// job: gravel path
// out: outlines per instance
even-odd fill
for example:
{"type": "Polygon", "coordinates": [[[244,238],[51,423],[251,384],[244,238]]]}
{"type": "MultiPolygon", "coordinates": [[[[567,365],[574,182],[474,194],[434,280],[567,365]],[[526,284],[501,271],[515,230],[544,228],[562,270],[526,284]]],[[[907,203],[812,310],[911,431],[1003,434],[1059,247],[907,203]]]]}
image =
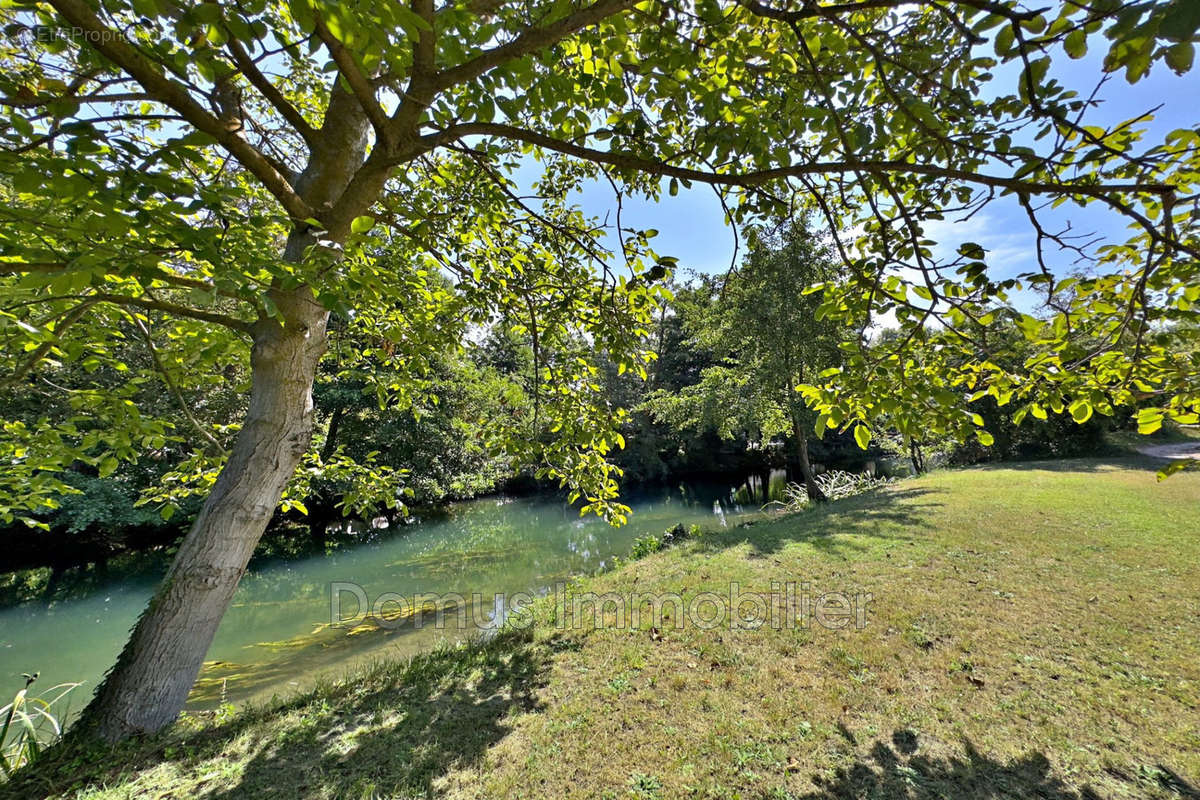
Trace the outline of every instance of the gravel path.
{"type": "Polygon", "coordinates": [[[1185,443],[1140,446],[1136,448],[1140,453],[1153,457],[1167,459],[1200,459],[1200,442],[1183,442],[1185,443]]]}

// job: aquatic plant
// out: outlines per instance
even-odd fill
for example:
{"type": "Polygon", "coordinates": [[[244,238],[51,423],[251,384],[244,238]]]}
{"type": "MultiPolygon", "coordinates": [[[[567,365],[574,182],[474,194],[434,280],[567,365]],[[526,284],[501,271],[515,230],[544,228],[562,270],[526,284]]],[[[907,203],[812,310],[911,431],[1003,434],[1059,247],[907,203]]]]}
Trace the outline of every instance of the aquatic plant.
{"type": "Polygon", "coordinates": [[[42,751],[61,737],[63,728],[61,721],[65,716],[61,708],[63,701],[80,683],[63,683],[52,687],[39,696],[29,696],[29,689],[38,677],[38,673],[24,674],[25,686],[17,692],[12,701],[0,710],[0,718],[4,719],[0,732],[0,768],[5,779],[18,769],[35,761],[42,751]]]}

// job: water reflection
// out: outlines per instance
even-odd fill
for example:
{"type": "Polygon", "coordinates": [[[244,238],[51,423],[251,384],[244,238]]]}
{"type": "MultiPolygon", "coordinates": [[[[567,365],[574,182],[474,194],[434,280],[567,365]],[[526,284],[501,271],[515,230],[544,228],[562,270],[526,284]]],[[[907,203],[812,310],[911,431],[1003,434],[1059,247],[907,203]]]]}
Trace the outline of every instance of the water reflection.
{"type": "Polygon", "coordinates": [[[760,507],[772,501],[780,501],[784,499],[788,480],[787,470],[782,469],[774,469],[758,474],[750,474],[743,483],[731,492],[730,499],[738,508],[749,506],[760,507]]]}

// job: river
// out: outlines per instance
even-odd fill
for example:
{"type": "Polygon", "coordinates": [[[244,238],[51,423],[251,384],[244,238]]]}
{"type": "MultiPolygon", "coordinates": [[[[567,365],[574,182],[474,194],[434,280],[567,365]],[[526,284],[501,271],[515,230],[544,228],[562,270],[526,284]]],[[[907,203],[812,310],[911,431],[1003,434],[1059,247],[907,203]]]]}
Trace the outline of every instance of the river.
{"type": "MultiPolygon", "coordinates": [[[[659,534],[678,523],[726,524],[726,519],[759,508],[734,504],[729,487],[683,485],[670,489],[636,493],[625,500],[635,510],[628,524],[616,529],[594,517],[581,518],[576,510],[559,499],[491,497],[454,504],[442,514],[389,531],[364,531],[361,543],[314,556],[257,563],[244,577],[217,634],[188,707],[197,708],[291,693],[304,688],[319,676],[337,676],[372,659],[404,657],[446,639],[457,639],[494,624],[496,593],[544,593],[566,578],[603,569],[616,556],[626,557],[635,538],[648,533],[659,534]],[[399,598],[436,594],[444,605],[448,592],[482,599],[466,616],[466,629],[458,628],[459,614],[446,613],[439,627],[433,614],[404,620],[399,598]],[[384,627],[352,620],[362,598],[375,605],[383,594],[384,627]]],[[[84,582],[70,591],[55,591],[53,600],[37,599],[0,609],[0,692],[10,695],[23,684],[21,673],[41,672],[36,687],[44,690],[62,681],[82,682],[64,713],[78,711],[116,656],[134,622],[146,604],[166,564],[135,570],[110,569],[103,579],[84,582]]]]}

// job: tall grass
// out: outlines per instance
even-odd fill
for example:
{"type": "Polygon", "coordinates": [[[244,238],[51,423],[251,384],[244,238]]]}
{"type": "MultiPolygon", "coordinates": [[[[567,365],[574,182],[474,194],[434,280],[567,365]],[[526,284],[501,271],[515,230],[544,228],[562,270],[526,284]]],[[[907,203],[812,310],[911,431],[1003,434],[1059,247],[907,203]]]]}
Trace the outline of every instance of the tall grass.
{"type": "Polygon", "coordinates": [[[4,781],[18,769],[35,761],[42,752],[61,737],[63,729],[62,721],[65,717],[64,701],[80,683],[64,683],[54,686],[37,696],[29,695],[30,688],[37,678],[36,674],[24,676],[26,681],[25,687],[19,690],[9,704],[0,709],[0,717],[3,721],[0,731],[0,767],[4,781]]]}
{"type": "MultiPolygon", "coordinates": [[[[863,493],[892,482],[891,478],[878,478],[866,473],[852,473],[841,471],[832,471],[815,476],[815,481],[827,498],[832,501],[863,493]]],[[[783,499],[770,501],[762,508],[780,507],[786,511],[796,511],[807,506],[809,501],[805,487],[797,483],[788,483],[783,492],[783,499]]]]}

